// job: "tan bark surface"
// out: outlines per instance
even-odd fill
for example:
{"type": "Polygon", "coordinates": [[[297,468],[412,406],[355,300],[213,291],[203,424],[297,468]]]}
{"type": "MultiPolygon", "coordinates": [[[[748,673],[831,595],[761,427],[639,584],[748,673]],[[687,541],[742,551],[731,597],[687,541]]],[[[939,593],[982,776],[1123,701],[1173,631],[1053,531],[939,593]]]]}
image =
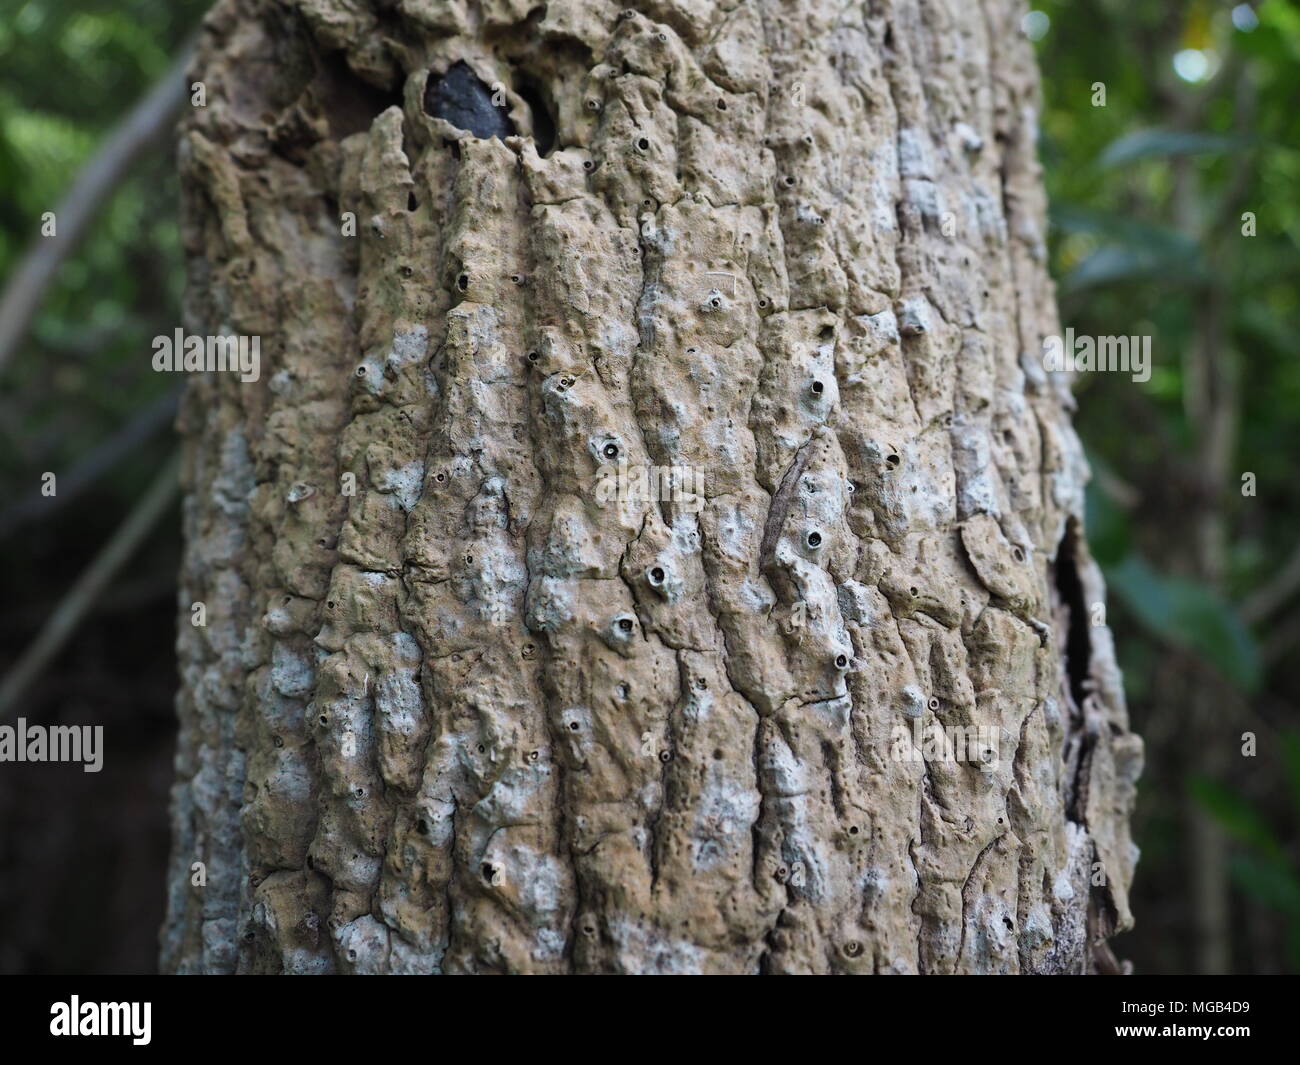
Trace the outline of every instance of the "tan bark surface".
{"type": "Polygon", "coordinates": [[[162,962],[168,970],[222,972],[1061,972],[1110,967],[1104,936],[1131,923],[1126,896],[1136,856],[1127,827],[1142,746],[1130,730],[1108,630],[1088,616],[1104,591],[1080,533],[1086,463],[1069,421],[1069,389],[1041,369],[1041,338],[1059,331],[1044,255],[1044,205],[1034,144],[1037,77],[1013,1],[643,0],[628,10],[602,0],[224,0],[210,17],[198,67],[209,98],[183,129],[190,332],[261,336],[262,378],[195,377],[181,417],[187,490],[174,852],[162,962]],[[497,97],[515,135],[481,139],[438,116],[441,78],[460,61],[497,97]],[[617,463],[702,471],[704,502],[607,497],[599,483],[617,463]],[[930,725],[985,728],[996,743],[956,759],[899,757],[930,725]],[[207,627],[189,624],[193,601],[206,603],[207,627]]]}

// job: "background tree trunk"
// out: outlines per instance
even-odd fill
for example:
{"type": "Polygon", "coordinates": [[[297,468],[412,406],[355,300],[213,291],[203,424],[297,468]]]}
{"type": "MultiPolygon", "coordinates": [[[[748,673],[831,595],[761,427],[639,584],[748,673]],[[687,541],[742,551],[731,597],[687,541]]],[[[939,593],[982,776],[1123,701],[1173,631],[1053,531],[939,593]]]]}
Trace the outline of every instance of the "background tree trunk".
{"type": "Polygon", "coordinates": [[[760,1],[643,0],[628,10],[602,0],[223,0],[209,19],[196,75],[208,92],[183,133],[189,332],[261,337],[261,380],[195,376],[181,413],[186,493],[174,851],[163,967],[212,972],[1069,972],[1114,968],[1103,938],[1131,924],[1127,896],[1136,855],[1127,827],[1142,746],[1130,732],[1096,570],[1081,536],[1085,460],[1069,423],[1069,386],[1041,369],[1042,337],[1059,331],[1044,261],[1044,206],[1034,146],[1036,77],[1013,0],[760,1]],[[704,504],[600,489],[620,463],[702,471],[704,504]],[[930,725],[992,728],[996,744],[956,760],[903,758],[930,725]]]}

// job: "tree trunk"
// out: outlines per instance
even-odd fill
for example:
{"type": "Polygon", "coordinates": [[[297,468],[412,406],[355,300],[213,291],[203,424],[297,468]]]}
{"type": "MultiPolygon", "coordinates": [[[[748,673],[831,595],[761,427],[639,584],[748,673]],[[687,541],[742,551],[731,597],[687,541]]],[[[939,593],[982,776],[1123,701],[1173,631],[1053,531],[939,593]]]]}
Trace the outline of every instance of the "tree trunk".
{"type": "Polygon", "coordinates": [[[643,0],[627,10],[605,0],[223,0],[209,18],[196,74],[207,90],[182,139],[190,333],[260,337],[261,377],[194,376],[181,416],[186,487],[175,837],[162,965],[183,972],[1082,972],[1115,967],[1104,937],[1131,924],[1127,895],[1136,856],[1127,825],[1140,763],[1081,525],[1086,464],[1069,423],[1069,384],[1042,371],[1042,338],[1059,330],[1044,262],[1044,205],[1034,147],[1036,75],[1014,1],[643,0]]]}

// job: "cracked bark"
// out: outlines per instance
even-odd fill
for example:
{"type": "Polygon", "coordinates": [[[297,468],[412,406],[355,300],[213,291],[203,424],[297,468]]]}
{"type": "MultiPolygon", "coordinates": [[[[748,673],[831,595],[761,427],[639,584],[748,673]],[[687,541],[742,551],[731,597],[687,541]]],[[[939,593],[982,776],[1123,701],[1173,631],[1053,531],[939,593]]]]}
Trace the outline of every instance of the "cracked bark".
{"type": "Polygon", "coordinates": [[[1108,630],[1078,623],[1105,592],[1078,529],[1086,467],[1069,422],[1069,389],[1040,370],[1041,337],[1059,331],[1043,254],[1043,199],[1034,148],[1036,73],[1011,0],[877,0],[864,4],[647,0],[625,10],[599,0],[223,0],[209,17],[196,71],[209,93],[182,130],[189,332],[260,335],[262,379],[193,378],[180,415],[186,490],[174,844],[162,965],[185,972],[1078,972],[1111,966],[1103,938],[1132,923],[1126,898],[1136,856],[1127,828],[1142,748],[1130,731],[1108,630]],[[601,497],[594,485],[613,460],[704,471],[702,501],[601,497]],[[895,756],[912,725],[992,729],[999,758],[925,762],[895,756]],[[207,627],[187,623],[192,601],[207,603],[207,627]]]}

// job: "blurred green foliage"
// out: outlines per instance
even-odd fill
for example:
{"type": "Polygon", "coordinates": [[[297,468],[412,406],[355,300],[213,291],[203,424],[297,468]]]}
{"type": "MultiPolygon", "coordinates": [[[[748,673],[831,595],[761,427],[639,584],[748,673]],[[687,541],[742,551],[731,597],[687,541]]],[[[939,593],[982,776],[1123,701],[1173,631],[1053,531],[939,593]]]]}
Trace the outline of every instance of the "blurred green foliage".
{"type": "Polygon", "coordinates": [[[1154,370],[1145,384],[1117,374],[1079,375],[1077,424],[1097,475],[1088,492],[1088,540],[1107,574],[1117,644],[1136,727],[1150,739],[1136,834],[1145,854],[1139,867],[1138,929],[1119,947],[1138,956],[1139,971],[1190,968],[1189,934],[1199,923],[1188,897],[1196,860],[1182,805],[1189,795],[1216,818],[1232,841],[1234,961],[1239,969],[1300,967],[1300,864],[1294,832],[1297,808],[1286,774],[1296,766],[1291,733],[1300,687],[1288,666],[1300,645],[1295,595],[1274,612],[1247,625],[1239,607],[1276,579],[1300,537],[1300,481],[1293,474],[1300,429],[1300,365],[1294,356],[1300,317],[1300,9],[1290,0],[1236,3],[1207,0],[1037,0],[1036,33],[1045,78],[1041,149],[1051,205],[1051,260],[1065,325],[1085,336],[1151,334],[1154,370]],[[1210,725],[1194,718],[1181,677],[1187,674],[1221,700],[1222,711],[1210,725]],[[1289,922],[1291,950],[1270,957],[1259,913],[1262,908],[1289,922]],[[1145,909],[1172,912],[1170,934],[1158,942],[1142,924],[1145,909]],[[1215,777],[1198,772],[1199,750],[1229,751],[1215,777]],[[1258,734],[1258,755],[1238,757],[1245,732],[1258,734]],[[1214,463],[1216,432],[1228,441],[1226,463],[1214,463]],[[1243,474],[1254,474],[1254,495],[1243,492],[1243,474]]]}
{"type": "MultiPolygon", "coordinates": [[[[42,305],[29,337],[0,377],[0,475],[8,489],[4,503],[16,501],[37,484],[32,470],[64,472],[173,383],[147,371],[150,338],[176,324],[183,279],[177,228],[177,182],[171,155],[160,151],[140,164],[104,207],[78,253],[66,261],[42,305]]],[[[0,0],[0,278],[7,277],[22,253],[39,234],[42,212],[52,211],[103,138],[176,59],[209,4],[204,0],[115,0],[113,4],[66,0],[0,0]]],[[[124,507],[141,486],[155,460],[146,455],[125,464],[100,488],[124,507]]]]}

